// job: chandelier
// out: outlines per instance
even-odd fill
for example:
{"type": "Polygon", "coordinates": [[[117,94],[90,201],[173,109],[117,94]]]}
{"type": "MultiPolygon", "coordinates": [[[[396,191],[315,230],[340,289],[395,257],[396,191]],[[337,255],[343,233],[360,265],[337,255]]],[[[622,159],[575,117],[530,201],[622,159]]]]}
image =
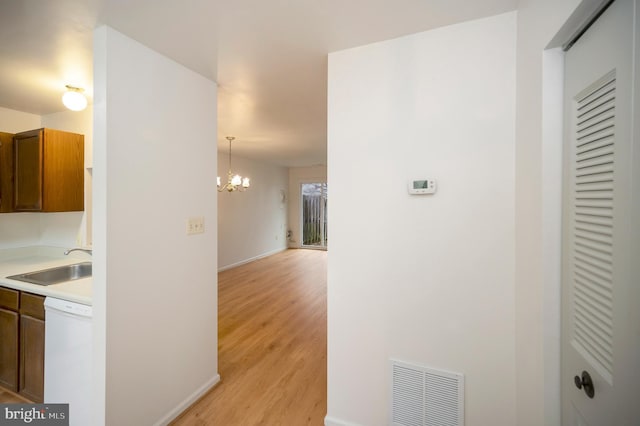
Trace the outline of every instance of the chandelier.
{"type": "Polygon", "coordinates": [[[226,138],[229,142],[229,160],[228,179],[226,184],[221,185],[221,179],[218,175],[217,180],[217,188],[218,192],[226,191],[230,192],[237,191],[241,192],[246,190],[250,185],[250,179],[247,177],[242,178],[240,175],[233,175],[231,168],[231,142],[236,138],[232,136],[227,136],[226,138]]]}

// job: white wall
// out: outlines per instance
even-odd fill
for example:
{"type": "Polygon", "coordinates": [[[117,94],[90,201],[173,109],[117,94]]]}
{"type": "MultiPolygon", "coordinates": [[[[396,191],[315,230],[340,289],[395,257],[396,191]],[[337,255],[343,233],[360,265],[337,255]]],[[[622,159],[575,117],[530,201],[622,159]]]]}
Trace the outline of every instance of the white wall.
{"type": "MultiPolygon", "coordinates": [[[[289,242],[289,247],[299,248],[302,242],[300,213],[301,211],[301,184],[306,183],[327,182],[327,166],[313,166],[311,167],[305,167],[289,168],[288,199],[289,222],[288,228],[293,233],[289,242]]],[[[328,187],[328,192],[331,190],[328,187]]]]}
{"type": "MultiPolygon", "coordinates": [[[[62,213],[12,213],[0,215],[0,248],[17,247],[31,245],[49,245],[63,247],[71,247],[87,244],[87,227],[85,223],[85,214],[81,212],[66,212],[62,213]]],[[[0,131],[15,133],[44,127],[84,134],[85,138],[85,158],[91,155],[92,113],[91,106],[84,111],[80,112],[67,111],[41,116],[8,109],[0,107],[0,131]]],[[[85,171],[85,211],[90,213],[91,203],[91,175],[85,171]]]]}
{"type": "Polygon", "coordinates": [[[0,216],[0,249],[29,246],[38,244],[40,237],[40,227],[39,214],[35,213],[2,213],[0,216]]]}
{"type": "Polygon", "coordinates": [[[41,127],[41,117],[38,115],[0,107],[0,132],[16,133],[36,129],[41,127]]]}
{"type": "MultiPolygon", "coordinates": [[[[281,190],[286,192],[288,184],[288,172],[286,168],[243,158],[233,155],[232,162],[233,172],[251,178],[251,187],[245,192],[218,192],[218,264],[220,271],[284,250],[287,246],[286,241],[287,217],[286,200],[281,202],[281,190]]],[[[227,182],[228,162],[228,152],[218,152],[218,173],[223,185],[227,182]]],[[[211,191],[216,186],[212,181],[211,191]]]]}
{"type": "Polygon", "coordinates": [[[555,54],[543,51],[578,4],[580,0],[519,0],[518,4],[517,67],[516,176],[516,286],[515,290],[516,314],[517,424],[521,426],[548,425],[560,425],[559,380],[560,359],[559,346],[559,318],[560,280],[559,249],[560,205],[558,187],[561,177],[559,162],[561,144],[554,140],[556,134],[549,122],[554,120],[553,113],[559,106],[550,98],[559,83],[553,70],[562,64],[555,54]]]}
{"type": "Polygon", "coordinates": [[[328,424],[352,423],[370,426],[387,425],[390,381],[389,357],[466,374],[466,426],[516,425],[515,371],[514,241],[514,196],[516,13],[510,13],[340,52],[329,55],[328,140],[328,172],[331,201],[328,218],[332,228],[328,266],[328,424]],[[408,179],[423,177],[438,179],[439,190],[434,196],[408,196],[406,187],[408,179]]]}
{"type": "Polygon", "coordinates": [[[216,170],[216,84],[108,27],[99,27],[94,34],[94,329],[94,406],[95,416],[93,424],[136,425],[166,423],[219,380],[217,369],[217,268],[216,196],[214,189],[216,170]],[[186,236],[186,220],[192,216],[204,216],[206,230],[204,234],[186,236]]]}

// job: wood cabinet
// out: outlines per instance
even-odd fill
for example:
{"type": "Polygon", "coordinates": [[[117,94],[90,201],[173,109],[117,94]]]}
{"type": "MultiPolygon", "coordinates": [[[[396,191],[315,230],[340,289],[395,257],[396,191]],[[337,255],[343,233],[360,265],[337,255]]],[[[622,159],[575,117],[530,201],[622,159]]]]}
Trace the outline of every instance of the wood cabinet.
{"type": "Polygon", "coordinates": [[[45,332],[45,323],[44,319],[40,319],[20,314],[20,372],[18,393],[35,402],[42,402],[44,394],[44,354],[45,332]]]}
{"type": "Polygon", "coordinates": [[[44,395],[44,359],[45,337],[45,320],[44,301],[45,297],[21,291],[0,287],[0,385],[25,397],[34,402],[42,402],[44,395]]]}
{"type": "Polygon", "coordinates": [[[78,134],[49,129],[39,129],[16,134],[13,138],[14,163],[13,168],[14,211],[21,211],[57,212],[70,211],[84,211],[84,136],[78,134]]]}
{"type": "Polygon", "coordinates": [[[2,132],[0,132],[0,213],[9,212],[13,212],[13,140],[14,134],[2,132]]]}
{"type": "Polygon", "coordinates": [[[14,392],[18,392],[19,344],[19,315],[18,311],[19,301],[19,293],[17,290],[0,288],[0,385],[14,392]]]}

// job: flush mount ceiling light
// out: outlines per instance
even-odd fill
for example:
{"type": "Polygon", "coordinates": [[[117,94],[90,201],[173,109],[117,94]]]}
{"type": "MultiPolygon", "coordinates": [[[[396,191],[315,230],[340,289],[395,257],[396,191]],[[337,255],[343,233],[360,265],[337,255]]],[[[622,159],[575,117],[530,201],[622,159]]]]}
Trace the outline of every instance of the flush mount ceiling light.
{"type": "Polygon", "coordinates": [[[62,99],[63,104],[69,109],[73,111],[81,111],[85,109],[87,105],[87,99],[83,93],[85,89],[74,87],[75,86],[66,85],[67,91],[63,94],[62,99]]]}
{"type": "Polygon", "coordinates": [[[233,175],[231,167],[231,142],[236,138],[232,136],[227,136],[226,138],[229,142],[229,159],[228,180],[225,185],[221,185],[221,180],[219,176],[217,178],[217,188],[218,192],[226,191],[230,192],[239,191],[241,192],[246,190],[250,185],[250,179],[247,177],[242,178],[240,175],[233,175]]]}

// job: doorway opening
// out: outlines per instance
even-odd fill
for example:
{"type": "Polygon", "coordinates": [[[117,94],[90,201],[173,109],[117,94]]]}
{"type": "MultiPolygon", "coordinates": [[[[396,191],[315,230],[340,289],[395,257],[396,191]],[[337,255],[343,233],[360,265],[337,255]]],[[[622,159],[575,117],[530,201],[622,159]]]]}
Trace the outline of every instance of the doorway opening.
{"type": "Polygon", "coordinates": [[[316,183],[305,183],[301,184],[301,205],[302,247],[307,248],[322,249],[326,250],[327,246],[327,182],[318,182],[316,183]]]}

